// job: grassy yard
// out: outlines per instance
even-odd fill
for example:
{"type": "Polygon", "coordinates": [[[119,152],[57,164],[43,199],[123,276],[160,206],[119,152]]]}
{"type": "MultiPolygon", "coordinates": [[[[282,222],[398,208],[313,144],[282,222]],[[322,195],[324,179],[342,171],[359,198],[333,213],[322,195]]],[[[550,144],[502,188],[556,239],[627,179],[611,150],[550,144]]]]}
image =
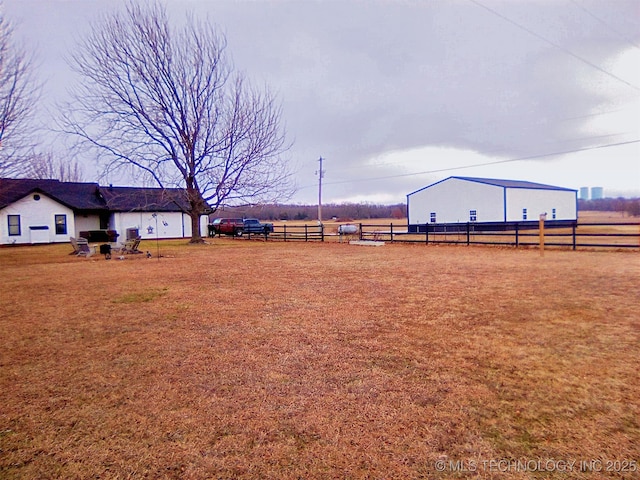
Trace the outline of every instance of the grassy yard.
{"type": "Polygon", "coordinates": [[[0,478],[221,478],[270,479],[557,478],[638,478],[640,455],[640,254],[636,252],[592,252],[548,251],[542,258],[536,249],[408,245],[366,246],[249,241],[215,238],[209,245],[188,246],[183,242],[161,242],[158,260],[155,242],[142,242],[153,258],[129,255],[125,260],[69,257],[70,245],[0,248],[0,478]],[[583,473],[586,465],[599,472],[583,473]]]}

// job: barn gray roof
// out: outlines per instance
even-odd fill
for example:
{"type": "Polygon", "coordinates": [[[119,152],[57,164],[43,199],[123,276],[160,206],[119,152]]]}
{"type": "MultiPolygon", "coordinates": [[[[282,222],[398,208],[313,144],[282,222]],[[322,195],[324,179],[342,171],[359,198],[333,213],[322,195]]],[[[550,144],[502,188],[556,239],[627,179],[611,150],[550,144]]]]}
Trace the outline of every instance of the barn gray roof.
{"type": "Polygon", "coordinates": [[[448,177],[474,182],[509,188],[518,188],[535,189],[552,190],[575,191],[575,190],[563,187],[549,185],[526,181],[482,178],[474,177],[464,177],[456,176],[454,177],[448,177]]]}
{"type": "Polygon", "coordinates": [[[409,195],[422,191],[434,185],[453,179],[485,184],[505,188],[533,189],[544,190],[569,191],[576,192],[576,190],[563,187],[549,185],[526,181],[499,179],[495,179],[474,177],[452,176],[422,188],[408,194],[409,195]]]}

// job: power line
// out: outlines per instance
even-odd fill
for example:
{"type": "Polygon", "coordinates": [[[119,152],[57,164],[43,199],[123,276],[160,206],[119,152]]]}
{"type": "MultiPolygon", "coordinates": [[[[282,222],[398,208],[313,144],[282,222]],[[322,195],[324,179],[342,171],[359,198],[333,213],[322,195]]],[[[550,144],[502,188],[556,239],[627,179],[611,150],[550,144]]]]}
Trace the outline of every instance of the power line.
{"type": "Polygon", "coordinates": [[[469,1],[517,27],[556,48],[568,55],[586,64],[612,78],[627,85],[635,90],[640,91],[640,87],[632,84],[599,66],[588,60],[583,58],[558,44],[546,38],[532,30],[522,25],[494,10],[486,6],[477,0],[469,0],[469,1]]]}
{"type": "MultiPolygon", "coordinates": [[[[629,132],[624,132],[592,136],[571,138],[564,141],[563,143],[568,143],[583,142],[586,140],[591,140],[602,139],[627,135],[636,132],[628,131],[629,132]]],[[[405,160],[399,159],[395,161],[387,161],[367,164],[367,167],[390,167],[398,164],[402,164],[405,160]]],[[[352,165],[354,166],[341,167],[335,170],[341,172],[359,169],[363,169],[361,165],[352,165]]],[[[487,150],[483,150],[483,154],[487,155],[491,153],[502,152],[505,148],[494,148],[487,150]]],[[[553,141],[551,140],[543,143],[553,143],[553,141]]]]}
{"type": "Polygon", "coordinates": [[[585,7],[574,0],[571,0],[571,3],[582,10],[587,14],[597,21],[603,25],[609,30],[615,33],[619,38],[628,42],[631,46],[635,48],[640,49],[640,45],[636,44],[635,42],[612,27],[605,21],[593,13],[585,7]]]}
{"type": "MultiPolygon", "coordinates": [[[[523,126],[521,130],[533,129],[540,125],[550,125],[554,122],[561,123],[613,114],[625,111],[625,109],[618,109],[596,112],[580,115],[547,119],[542,119],[530,124],[523,126]]],[[[572,142],[589,140],[593,140],[630,134],[635,132],[627,131],[629,132],[620,132],[601,135],[567,139],[566,142],[572,142]]],[[[368,167],[383,167],[392,165],[403,162],[401,160],[393,162],[387,161],[372,163],[368,164],[368,167]]],[[[355,166],[339,166],[336,171],[341,172],[363,168],[360,164],[355,166]]],[[[484,121],[482,125],[498,125],[501,121],[494,119],[489,121],[484,121]]],[[[483,153],[499,152],[503,149],[492,149],[490,150],[484,150],[483,153]]],[[[480,130],[476,127],[470,127],[466,132],[472,132],[480,130]]],[[[433,140],[429,143],[435,144],[439,144],[438,140],[433,140]]],[[[423,147],[411,147],[416,149],[423,147]]],[[[307,188],[310,186],[300,187],[307,188]]]]}
{"type": "MultiPolygon", "coordinates": [[[[330,182],[325,182],[324,185],[332,185],[382,180],[430,174],[487,166],[535,159],[581,152],[586,151],[638,143],[640,143],[640,139],[633,140],[609,144],[555,152],[495,161],[464,165],[464,166],[453,167],[410,173],[368,178],[330,182]]],[[[304,186],[299,189],[307,188],[310,186],[304,186]]]]}

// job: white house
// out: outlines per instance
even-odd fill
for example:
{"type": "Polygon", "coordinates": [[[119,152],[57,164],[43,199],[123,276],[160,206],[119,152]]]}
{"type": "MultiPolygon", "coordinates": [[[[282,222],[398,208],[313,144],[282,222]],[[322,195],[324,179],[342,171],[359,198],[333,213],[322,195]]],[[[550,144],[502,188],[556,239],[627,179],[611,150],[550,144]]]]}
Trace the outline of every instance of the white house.
{"type": "Polygon", "coordinates": [[[407,213],[410,232],[424,231],[426,224],[456,224],[477,223],[480,227],[482,223],[531,222],[538,222],[540,215],[546,213],[547,222],[559,224],[577,220],[577,190],[524,181],[461,177],[453,176],[425,187],[407,195],[407,213]]]}
{"type": "MultiPolygon", "coordinates": [[[[191,236],[191,217],[186,213],[189,207],[187,203],[184,190],[180,189],[170,189],[108,186],[101,189],[101,193],[108,206],[110,214],[109,227],[114,230],[124,233],[128,230],[137,229],[142,239],[157,238],[185,238],[191,236]]],[[[200,218],[200,235],[207,235],[208,216],[203,214],[200,218]]]]}
{"type": "MultiPolygon", "coordinates": [[[[183,189],[173,189],[125,187],[101,187],[95,183],[62,182],[55,180],[23,179],[0,179],[0,244],[23,244],[68,242],[70,237],[79,237],[81,232],[115,230],[119,235],[118,241],[124,241],[128,231],[137,232],[143,239],[168,238],[185,238],[191,236],[191,224],[183,189]]],[[[200,221],[200,233],[206,235],[207,215],[202,215],[200,221]]]]}

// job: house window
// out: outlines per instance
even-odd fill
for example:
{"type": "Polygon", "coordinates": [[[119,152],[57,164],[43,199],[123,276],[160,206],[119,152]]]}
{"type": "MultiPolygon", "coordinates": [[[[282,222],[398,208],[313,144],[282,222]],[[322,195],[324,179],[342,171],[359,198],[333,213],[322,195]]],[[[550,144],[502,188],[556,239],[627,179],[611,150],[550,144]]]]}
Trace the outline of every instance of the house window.
{"type": "Polygon", "coordinates": [[[430,215],[430,222],[432,223],[436,223],[436,212],[431,212],[430,215]]]}
{"type": "Polygon", "coordinates": [[[55,231],[56,235],[66,235],[67,233],[67,216],[63,214],[59,214],[55,215],[55,231]]]}
{"type": "Polygon", "coordinates": [[[469,219],[470,222],[476,222],[477,220],[477,211],[475,210],[470,210],[469,219]]]}
{"type": "Polygon", "coordinates": [[[523,220],[527,220],[527,210],[525,207],[523,210],[523,220]]]}
{"type": "Polygon", "coordinates": [[[17,236],[21,235],[20,219],[20,215],[8,215],[8,231],[10,236],[17,236]]]}
{"type": "Polygon", "coordinates": [[[553,208],[552,211],[552,219],[556,219],[556,208],[553,208]]]}

